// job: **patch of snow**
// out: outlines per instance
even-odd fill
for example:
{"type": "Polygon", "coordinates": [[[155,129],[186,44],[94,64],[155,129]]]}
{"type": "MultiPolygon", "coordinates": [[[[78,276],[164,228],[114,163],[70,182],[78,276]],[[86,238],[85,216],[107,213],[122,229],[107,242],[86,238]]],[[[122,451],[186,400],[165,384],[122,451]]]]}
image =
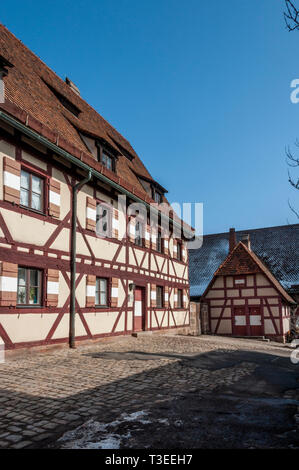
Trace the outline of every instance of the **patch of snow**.
{"type": "Polygon", "coordinates": [[[101,423],[92,419],[72,430],[65,433],[57,440],[63,443],[62,447],[66,449],[119,449],[122,441],[130,438],[131,436],[130,431],[123,435],[108,432],[108,429],[115,428],[125,422],[132,422],[136,421],[142,424],[151,424],[150,420],[143,418],[149,414],[145,411],[139,411],[129,414],[123,413],[120,418],[109,423],[101,423]]]}

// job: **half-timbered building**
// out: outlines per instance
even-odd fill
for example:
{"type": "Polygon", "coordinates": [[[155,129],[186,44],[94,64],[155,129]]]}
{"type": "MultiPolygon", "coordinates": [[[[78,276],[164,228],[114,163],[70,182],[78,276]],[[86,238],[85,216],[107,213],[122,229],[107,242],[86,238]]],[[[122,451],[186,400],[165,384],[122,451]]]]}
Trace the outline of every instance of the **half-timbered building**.
{"type": "Polygon", "coordinates": [[[292,317],[296,311],[296,301],[299,291],[299,262],[298,257],[299,235],[299,224],[286,226],[237,232],[232,228],[228,234],[208,235],[204,237],[202,249],[190,251],[190,266],[191,298],[196,301],[200,301],[202,320],[205,332],[224,335],[266,337],[284,342],[290,331],[292,317]]]}
{"type": "MultiPolygon", "coordinates": [[[[91,340],[108,336],[130,334],[137,331],[154,331],[187,327],[189,323],[189,302],[188,255],[181,222],[171,210],[165,195],[166,191],[149,173],[128,141],[83,100],[77,87],[68,79],[62,80],[4,27],[0,25],[0,75],[5,94],[0,107],[0,336],[7,349],[69,342],[73,347],[76,340],[91,340]],[[138,210],[127,211],[136,203],[141,204],[146,213],[141,217],[138,210]],[[150,216],[151,210],[154,214],[154,224],[150,216]]],[[[191,228],[184,226],[184,233],[192,236],[191,228]]]]}

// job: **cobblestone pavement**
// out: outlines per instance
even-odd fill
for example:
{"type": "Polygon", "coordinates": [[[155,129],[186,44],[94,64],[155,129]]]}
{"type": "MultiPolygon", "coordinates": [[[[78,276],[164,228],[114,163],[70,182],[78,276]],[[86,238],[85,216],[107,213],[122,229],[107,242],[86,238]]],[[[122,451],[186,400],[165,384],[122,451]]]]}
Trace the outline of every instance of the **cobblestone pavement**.
{"type": "Polygon", "coordinates": [[[110,422],[124,413],[129,413],[181,397],[188,392],[196,391],[197,398],[206,393],[228,387],[249,376],[255,371],[257,364],[244,354],[236,363],[232,362],[221,367],[221,355],[243,350],[260,351],[275,355],[278,351],[282,356],[289,353],[281,346],[275,346],[259,342],[213,337],[193,337],[152,335],[136,338],[128,337],[118,339],[112,342],[101,342],[79,347],[75,350],[61,349],[45,353],[32,353],[21,358],[11,359],[0,365],[0,448],[9,448],[44,447],[53,442],[66,431],[75,428],[93,417],[99,418],[103,422],[110,422]],[[220,368],[211,367],[206,361],[209,354],[216,351],[219,356],[220,368]]]}

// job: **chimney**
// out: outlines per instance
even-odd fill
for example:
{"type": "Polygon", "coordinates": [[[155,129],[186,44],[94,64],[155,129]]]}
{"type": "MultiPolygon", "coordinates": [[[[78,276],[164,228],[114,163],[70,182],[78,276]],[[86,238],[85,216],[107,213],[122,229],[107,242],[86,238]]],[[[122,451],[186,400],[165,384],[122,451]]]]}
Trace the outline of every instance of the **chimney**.
{"type": "Polygon", "coordinates": [[[71,88],[73,92],[77,94],[79,96],[80,96],[80,92],[78,87],[67,77],[65,79],[66,84],[71,88]]]}
{"type": "Polygon", "coordinates": [[[235,228],[230,228],[229,235],[229,253],[231,253],[235,247],[236,245],[236,237],[235,228]]]}
{"type": "Polygon", "coordinates": [[[251,243],[249,234],[245,235],[243,235],[242,238],[242,240],[241,240],[244,245],[251,251],[251,243]]]}

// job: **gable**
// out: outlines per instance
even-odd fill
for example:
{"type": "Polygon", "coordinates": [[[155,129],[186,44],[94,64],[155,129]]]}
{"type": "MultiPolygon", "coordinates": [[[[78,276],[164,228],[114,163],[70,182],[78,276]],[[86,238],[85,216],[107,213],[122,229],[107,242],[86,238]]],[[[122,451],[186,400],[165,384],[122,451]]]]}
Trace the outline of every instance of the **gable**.
{"type": "Polygon", "coordinates": [[[222,265],[218,269],[214,275],[237,275],[257,273],[261,272],[261,268],[257,264],[241,241],[235,248],[228,256],[222,265]]]}
{"type": "MultiPolygon", "coordinates": [[[[244,235],[250,234],[251,245],[253,252],[260,258],[284,288],[293,293],[299,292],[299,252],[298,248],[299,244],[299,224],[236,231],[236,236],[238,241],[242,239],[244,235]]],[[[204,235],[202,247],[198,249],[189,249],[189,269],[190,291],[190,296],[201,296],[205,291],[215,272],[225,260],[229,250],[229,232],[216,234],[204,235]]]]}
{"type": "Polygon", "coordinates": [[[279,282],[257,256],[255,253],[250,250],[240,241],[231,253],[230,253],[222,264],[215,273],[203,295],[205,297],[217,278],[220,276],[236,276],[252,274],[263,273],[272,285],[282,296],[289,303],[295,303],[295,302],[284,289],[279,282]]]}

